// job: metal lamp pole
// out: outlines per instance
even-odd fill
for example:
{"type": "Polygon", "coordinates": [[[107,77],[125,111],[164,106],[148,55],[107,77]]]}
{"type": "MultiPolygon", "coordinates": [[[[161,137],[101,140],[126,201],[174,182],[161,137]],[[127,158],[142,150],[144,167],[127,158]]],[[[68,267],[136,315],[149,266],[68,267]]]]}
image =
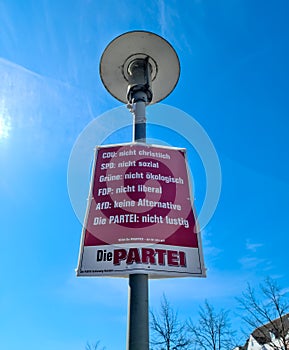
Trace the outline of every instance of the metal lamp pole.
{"type": "MultiPolygon", "coordinates": [[[[149,318],[148,287],[148,274],[130,274],[129,279],[128,306],[128,323],[127,346],[127,350],[149,350],[149,318]]],[[[130,79],[130,83],[128,87],[128,92],[127,96],[130,104],[129,107],[133,115],[133,142],[146,142],[146,105],[152,101],[152,92],[150,84],[151,72],[150,66],[147,59],[133,61],[129,67],[130,79]]]]}
{"type": "Polygon", "coordinates": [[[148,275],[144,274],[133,274],[129,276],[129,291],[128,296],[129,300],[128,311],[128,324],[127,347],[128,350],[149,350],[149,328],[148,305],[148,275]]]}

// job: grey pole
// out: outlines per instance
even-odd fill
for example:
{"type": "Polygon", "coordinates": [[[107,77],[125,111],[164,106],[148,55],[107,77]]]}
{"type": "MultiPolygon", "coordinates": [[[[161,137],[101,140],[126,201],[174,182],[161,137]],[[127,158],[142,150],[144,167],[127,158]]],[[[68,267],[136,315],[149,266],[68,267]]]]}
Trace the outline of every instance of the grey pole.
{"type": "MultiPolygon", "coordinates": [[[[131,274],[129,278],[128,305],[128,323],[127,346],[127,350],[149,350],[149,318],[148,287],[148,274],[131,274]]],[[[152,96],[150,88],[147,84],[140,84],[129,86],[128,95],[129,102],[131,103],[131,111],[134,117],[133,128],[133,141],[138,142],[146,142],[146,106],[150,101],[152,96]]],[[[140,69],[146,76],[147,68],[147,64],[142,64],[137,66],[137,69],[140,69]]]]}
{"type": "Polygon", "coordinates": [[[149,350],[149,328],[148,305],[148,275],[144,274],[133,274],[129,276],[129,291],[128,296],[129,300],[128,317],[128,333],[127,350],[149,350]]]}

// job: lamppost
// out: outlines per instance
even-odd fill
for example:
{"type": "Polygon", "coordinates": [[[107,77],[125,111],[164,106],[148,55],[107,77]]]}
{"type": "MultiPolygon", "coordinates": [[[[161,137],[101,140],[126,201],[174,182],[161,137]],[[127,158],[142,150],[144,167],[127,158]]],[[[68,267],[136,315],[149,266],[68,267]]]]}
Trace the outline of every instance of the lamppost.
{"type": "MultiPolygon", "coordinates": [[[[144,31],[133,31],[124,34],[114,39],[106,48],[101,58],[100,67],[100,74],[103,84],[110,94],[120,101],[127,104],[133,116],[133,142],[146,142],[146,106],[161,101],[170,94],[175,87],[178,81],[180,72],[180,66],[178,57],[172,46],[163,38],[153,33],[144,31]]],[[[129,350],[149,350],[149,345],[148,274],[131,273],[129,276],[129,294],[127,348],[129,350]]]]}

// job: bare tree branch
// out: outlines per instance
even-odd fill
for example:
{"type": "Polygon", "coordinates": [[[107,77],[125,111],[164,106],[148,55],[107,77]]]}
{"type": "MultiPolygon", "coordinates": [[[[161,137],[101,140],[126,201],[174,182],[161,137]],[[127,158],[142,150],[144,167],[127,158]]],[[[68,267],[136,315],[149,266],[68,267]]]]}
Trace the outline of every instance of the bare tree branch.
{"type": "Polygon", "coordinates": [[[275,350],[284,349],[289,349],[289,338],[288,340],[289,323],[288,319],[289,303],[286,294],[274,280],[268,278],[260,285],[258,291],[259,299],[255,290],[248,284],[247,288],[240,298],[237,298],[241,309],[243,313],[241,317],[249,327],[250,332],[259,343],[268,344],[275,350]]]}
{"type": "Polygon", "coordinates": [[[234,339],[234,333],[231,329],[231,326],[229,320],[228,312],[223,310],[218,313],[216,313],[213,307],[206,300],[204,307],[200,307],[198,323],[193,323],[190,319],[187,325],[188,331],[191,335],[191,339],[195,349],[212,350],[224,350],[233,348],[235,344],[234,339]]]}
{"type": "Polygon", "coordinates": [[[185,330],[185,325],[178,318],[178,314],[173,309],[164,295],[162,299],[161,304],[160,312],[157,314],[151,311],[151,326],[152,336],[151,343],[152,349],[156,349],[167,350],[177,350],[181,349],[185,350],[189,349],[190,342],[186,335],[185,330]]]}
{"type": "Polygon", "coordinates": [[[86,350],[105,350],[105,347],[100,348],[99,345],[100,345],[100,341],[95,342],[97,343],[91,343],[87,342],[85,349],[86,350]]]}

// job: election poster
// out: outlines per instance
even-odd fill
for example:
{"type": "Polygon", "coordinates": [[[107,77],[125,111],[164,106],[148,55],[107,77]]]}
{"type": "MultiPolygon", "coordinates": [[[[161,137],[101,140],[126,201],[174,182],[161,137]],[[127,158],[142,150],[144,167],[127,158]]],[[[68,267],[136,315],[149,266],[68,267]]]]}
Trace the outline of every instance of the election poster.
{"type": "Polygon", "coordinates": [[[193,276],[198,277],[205,277],[205,270],[202,251],[201,238],[196,217],[185,149],[181,148],[167,147],[136,142],[132,143],[96,147],[86,214],[82,234],[77,272],[77,276],[105,276],[126,277],[130,274],[141,273],[148,274],[150,278],[183,277],[193,276]]]}

